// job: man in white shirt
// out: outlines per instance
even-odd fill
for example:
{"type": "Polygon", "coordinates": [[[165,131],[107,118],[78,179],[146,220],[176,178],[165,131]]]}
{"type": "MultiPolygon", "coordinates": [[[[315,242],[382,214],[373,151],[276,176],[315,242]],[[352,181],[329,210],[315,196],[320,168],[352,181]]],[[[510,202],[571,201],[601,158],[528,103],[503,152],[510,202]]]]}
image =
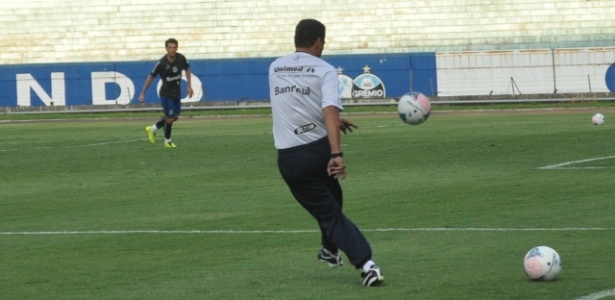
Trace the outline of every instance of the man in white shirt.
{"type": "Polygon", "coordinates": [[[321,22],[311,19],[303,19],[297,25],[295,31],[295,53],[275,60],[269,67],[269,83],[273,120],[273,130],[275,146],[278,150],[278,167],[282,176],[296,200],[318,221],[322,236],[322,248],[316,257],[321,261],[326,262],[332,267],[342,266],[343,263],[338,250],[342,250],[357,269],[362,269],[363,286],[373,286],[381,283],[384,279],[379,268],[372,259],[372,250],[369,243],[354,223],[342,213],[343,195],[338,179],[343,179],[347,176],[342,152],[340,129],[344,133],[358,127],[351,122],[340,118],[340,112],[343,108],[339,97],[337,72],[335,68],[320,58],[325,45],[325,27],[321,22]]]}

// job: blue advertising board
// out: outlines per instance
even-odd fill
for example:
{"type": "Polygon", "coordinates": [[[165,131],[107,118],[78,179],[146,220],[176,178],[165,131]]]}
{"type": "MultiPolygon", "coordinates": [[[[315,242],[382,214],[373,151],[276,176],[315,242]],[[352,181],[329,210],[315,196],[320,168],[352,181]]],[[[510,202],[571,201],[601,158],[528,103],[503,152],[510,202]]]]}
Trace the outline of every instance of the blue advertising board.
{"type": "MultiPolygon", "coordinates": [[[[0,106],[51,106],[136,104],[144,82],[156,61],[140,62],[108,62],[14,65],[0,66],[0,106]]],[[[435,53],[412,53],[410,54],[379,54],[323,56],[323,58],[337,68],[340,79],[340,95],[344,98],[396,98],[411,90],[421,92],[429,96],[436,94],[437,88],[435,53]]],[[[210,59],[190,60],[194,95],[190,99],[183,95],[183,102],[216,101],[269,101],[268,80],[268,66],[275,58],[248,58],[246,59],[210,59]]],[[[145,93],[146,103],[158,103],[158,94],[159,81],[157,78],[145,93]]]]}

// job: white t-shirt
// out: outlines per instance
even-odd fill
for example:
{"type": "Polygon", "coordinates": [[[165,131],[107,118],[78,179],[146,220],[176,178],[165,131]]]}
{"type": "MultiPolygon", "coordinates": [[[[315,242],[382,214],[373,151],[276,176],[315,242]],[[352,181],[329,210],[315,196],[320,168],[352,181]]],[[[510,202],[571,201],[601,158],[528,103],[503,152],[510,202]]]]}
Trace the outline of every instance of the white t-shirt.
{"type": "Polygon", "coordinates": [[[276,149],[283,149],[306,144],[319,140],[327,135],[324,119],[323,107],[334,106],[343,109],[339,94],[339,88],[337,70],[332,66],[320,58],[304,52],[296,52],[294,54],[276,59],[269,67],[269,85],[273,119],[273,132],[276,149]]]}

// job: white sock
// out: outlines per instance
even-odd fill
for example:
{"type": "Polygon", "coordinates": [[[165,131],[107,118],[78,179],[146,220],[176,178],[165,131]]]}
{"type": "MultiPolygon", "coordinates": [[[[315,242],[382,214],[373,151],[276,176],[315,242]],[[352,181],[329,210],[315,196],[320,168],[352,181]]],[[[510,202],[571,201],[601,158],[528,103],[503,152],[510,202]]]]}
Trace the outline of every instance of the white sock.
{"type": "Polygon", "coordinates": [[[157,127],[155,123],[154,125],[152,125],[150,129],[152,133],[155,133],[156,132],[158,128],[157,127]]]}
{"type": "Polygon", "coordinates": [[[375,262],[371,260],[370,260],[364,264],[362,268],[365,273],[369,272],[370,268],[375,265],[375,262]]]}
{"type": "Polygon", "coordinates": [[[172,139],[166,139],[165,137],[165,143],[169,143],[172,142],[172,139]]]}
{"type": "Polygon", "coordinates": [[[329,255],[334,255],[338,253],[339,252],[335,252],[335,253],[325,248],[322,248],[325,253],[329,255]]]}

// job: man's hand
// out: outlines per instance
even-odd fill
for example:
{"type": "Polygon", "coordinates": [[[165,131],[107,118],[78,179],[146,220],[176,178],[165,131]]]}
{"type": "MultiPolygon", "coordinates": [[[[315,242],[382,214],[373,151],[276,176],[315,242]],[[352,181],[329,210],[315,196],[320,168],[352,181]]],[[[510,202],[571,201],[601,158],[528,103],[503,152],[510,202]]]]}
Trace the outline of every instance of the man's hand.
{"type": "Polygon", "coordinates": [[[345,134],[347,133],[347,129],[349,132],[353,132],[353,128],[358,129],[358,126],[350,121],[346,119],[340,118],[340,130],[345,134]]]}
{"type": "Polygon", "coordinates": [[[327,167],[327,171],[329,176],[333,176],[336,179],[345,179],[346,177],[346,173],[344,161],[342,157],[336,157],[330,159],[327,167]]]}
{"type": "Polygon", "coordinates": [[[188,98],[192,98],[192,97],[194,93],[193,94],[193,90],[190,85],[189,87],[188,85],[187,90],[187,92],[188,98]]]}

